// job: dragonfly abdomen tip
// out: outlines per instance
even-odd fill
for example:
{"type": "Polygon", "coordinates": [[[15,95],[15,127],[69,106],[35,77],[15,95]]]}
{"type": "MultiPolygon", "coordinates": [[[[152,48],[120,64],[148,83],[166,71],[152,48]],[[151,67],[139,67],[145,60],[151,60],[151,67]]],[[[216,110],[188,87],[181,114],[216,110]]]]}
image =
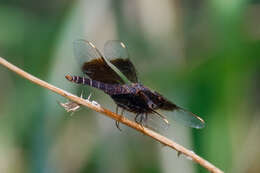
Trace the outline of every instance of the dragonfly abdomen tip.
{"type": "Polygon", "coordinates": [[[66,75],[65,78],[70,81],[74,80],[72,79],[74,78],[70,75],[66,75]]]}

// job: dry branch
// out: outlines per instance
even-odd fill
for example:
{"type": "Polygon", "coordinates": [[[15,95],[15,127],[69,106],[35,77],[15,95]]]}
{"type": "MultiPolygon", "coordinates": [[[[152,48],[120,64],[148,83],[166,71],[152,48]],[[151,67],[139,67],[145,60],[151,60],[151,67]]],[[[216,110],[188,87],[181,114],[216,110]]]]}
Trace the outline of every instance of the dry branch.
{"type": "Polygon", "coordinates": [[[24,71],[10,63],[4,59],[0,57],[0,64],[1,64],[12,71],[29,80],[34,83],[50,90],[60,95],[65,97],[70,100],[76,103],[84,106],[101,113],[130,127],[146,135],[151,137],[164,145],[169,147],[177,151],[179,153],[177,154],[182,154],[190,158],[195,162],[196,162],[211,172],[216,173],[224,173],[220,169],[216,167],[212,164],[206,160],[197,155],[192,151],[189,150],[185,148],[179,144],[149,129],[142,126],[137,123],[117,114],[114,113],[107,109],[103,108],[99,105],[93,104],[89,101],[82,98],[74,95],[57,87],[37,78],[34,76],[24,71]]]}

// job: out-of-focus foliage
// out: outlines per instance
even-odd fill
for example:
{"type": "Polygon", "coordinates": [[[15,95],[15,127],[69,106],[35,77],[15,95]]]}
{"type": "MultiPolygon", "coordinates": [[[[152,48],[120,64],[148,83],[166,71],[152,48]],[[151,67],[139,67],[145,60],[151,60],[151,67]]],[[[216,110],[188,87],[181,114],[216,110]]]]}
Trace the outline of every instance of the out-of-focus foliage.
{"type": "MultiPolygon", "coordinates": [[[[243,0],[233,1],[216,0],[204,1],[151,1],[147,0],[119,1],[115,0],[79,1],[13,1],[1,0],[0,5],[0,56],[29,72],[60,87],[80,95],[83,89],[85,97],[92,93],[92,99],[113,110],[115,105],[110,98],[99,91],[69,83],[63,78],[67,74],[80,74],[72,53],[72,41],[81,37],[93,42],[101,50],[106,40],[121,39],[128,47],[131,59],[136,66],[140,80],[144,84],[164,94],[167,98],[201,116],[207,123],[205,128],[200,130],[189,129],[173,122],[171,128],[164,133],[179,143],[191,149],[226,172],[247,173],[260,173],[259,161],[260,157],[259,149],[260,113],[259,105],[260,101],[260,24],[259,20],[260,10],[260,2],[243,0]]],[[[57,100],[66,102],[63,98],[23,79],[0,66],[0,172],[35,172],[39,173],[44,172],[143,172],[208,172],[203,168],[182,157],[178,158],[176,152],[161,146],[152,140],[122,125],[122,133],[116,129],[113,121],[90,110],[83,109],[71,117],[57,104],[57,100]]]]}

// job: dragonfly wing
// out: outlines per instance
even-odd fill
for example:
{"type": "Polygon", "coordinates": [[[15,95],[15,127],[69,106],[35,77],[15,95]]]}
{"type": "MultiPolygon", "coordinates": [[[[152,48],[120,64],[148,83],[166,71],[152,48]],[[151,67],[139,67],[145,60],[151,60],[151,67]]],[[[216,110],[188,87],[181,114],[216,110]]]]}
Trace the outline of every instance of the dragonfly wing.
{"type": "Polygon", "coordinates": [[[102,55],[98,49],[90,42],[86,40],[80,39],[73,41],[73,47],[74,55],[76,58],[81,68],[87,62],[92,61],[90,60],[102,58],[102,55]]]}
{"type": "Polygon", "coordinates": [[[164,132],[169,128],[170,124],[171,123],[168,123],[161,117],[156,114],[152,113],[154,114],[149,114],[147,115],[147,119],[148,120],[144,121],[144,126],[145,126],[155,131],[162,133],[164,132]]]}
{"type": "Polygon", "coordinates": [[[127,48],[126,48],[125,44],[118,40],[109,40],[105,43],[104,48],[104,53],[107,59],[112,60],[110,59],[119,58],[127,59],[129,57],[127,48]]]}
{"type": "Polygon", "coordinates": [[[121,42],[117,40],[110,40],[105,43],[104,50],[105,58],[111,62],[116,68],[120,70],[127,79],[133,83],[137,83],[138,81],[137,77],[136,70],[132,62],[130,61],[128,51],[125,45],[121,42]]]}
{"type": "Polygon", "coordinates": [[[173,115],[172,118],[176,121],[186,126],[199,129],[205,127],[205,123],[203,119],[196,115],[192,113],[181,108],[178,108],[173,111],[173,115]]]}
{"type": "Polygon", "coordinates": [[[201,118],[194,114],[181,108],[167,99],[157,92],[153,91],[155,92],[147,92],[146,94],[152,102],[158,106],[157,109],[167,111],[172,111],[168,113],[169,116],[167,117],[172,117],[175,121],[179,122],[184,125],[189,127],[198,128],[203,128],[205,125],[204,121],[201,118]],[[169,115],[169,113],[173,114],[174,115],[169,115]]]}
{"type": "Polygon", "coordinates": [[[115,84],[121,84],[125,83],[121,76],[117,73],[118,69],[113,69],[110,65],[111,63],[106,60],[102,55],[98,49],[91,42],[81,39],[74,41],[74,54],[80,66],[82,71],[92,79],[106,83],[115,84]]]}

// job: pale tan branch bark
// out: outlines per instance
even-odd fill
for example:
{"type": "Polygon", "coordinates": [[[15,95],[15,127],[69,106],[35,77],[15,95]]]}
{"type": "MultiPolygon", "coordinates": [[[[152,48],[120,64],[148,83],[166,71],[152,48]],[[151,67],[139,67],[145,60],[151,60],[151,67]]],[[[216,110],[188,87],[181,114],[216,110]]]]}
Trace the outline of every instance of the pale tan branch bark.
{"type": "Polygon", "coordinates": [[[186,156],[190,158],[195,162],[196,162],[211,172],[218,173],[224,173],[220,169],[216,167],[212,164],[206,160],[197,155],[192,151],[189,150],[185,148],[179,144],[147,128],[142,126],[137,123],[117,114],[114,113],[107,109],[103,108],[99,105],[93,104],[91,102],[80,97],[78,97],[72,94],[57,87],[37,78],[34,76],[24,71],[10,63],[4,59],[0,57],[0,64],[1,64],[12,71],[29,80],[34,83],[50,90],[58,94],[67,98],[76,103],[84,106],[101,113],[130,127],[146,135],[151,137],[164,145],[169,147],[186,156]]]}

